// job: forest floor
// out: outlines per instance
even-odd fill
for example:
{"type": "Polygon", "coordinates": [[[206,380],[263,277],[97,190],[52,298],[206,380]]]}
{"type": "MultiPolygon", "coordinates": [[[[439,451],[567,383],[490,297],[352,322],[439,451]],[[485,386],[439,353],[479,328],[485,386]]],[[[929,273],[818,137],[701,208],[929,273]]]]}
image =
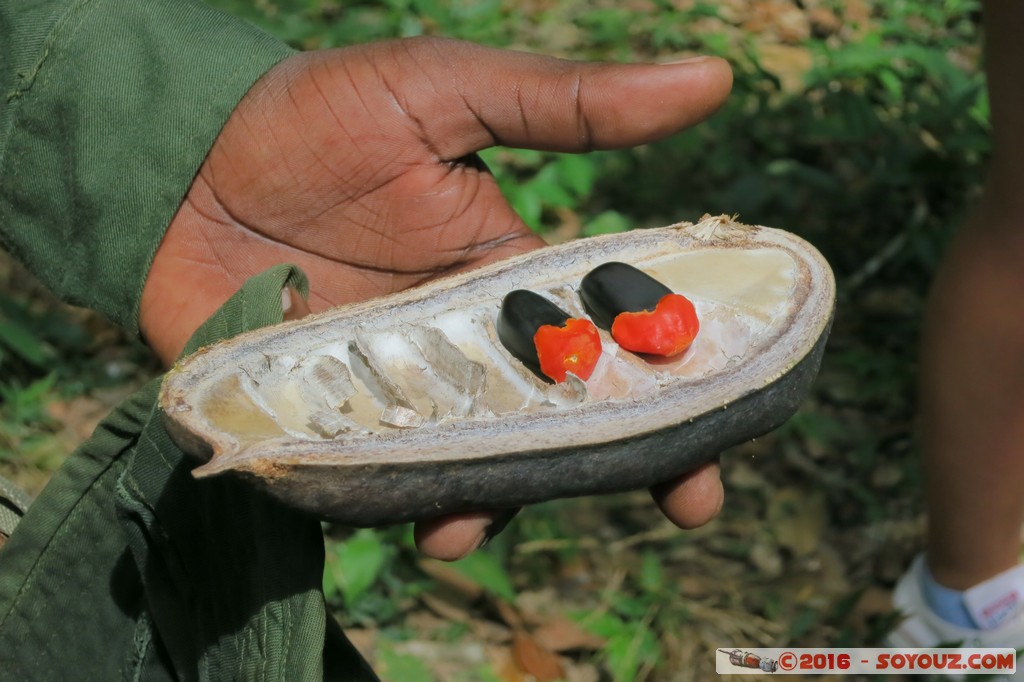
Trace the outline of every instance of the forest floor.
{"type": "MultiPolygon", "coordinates": [[[[736,103],[709,134],[624,157],[599,155],[583,172],[586,192],[570,177],[563,195],[546,194],[545,167],[561,168],[553,159],[498,152],[488,158],[513,201],[552,243],[603,231],[697,217],[703,212],[741,212],[740,220],[790,228],[814,242],[834,264],[841,293],[820,376],[798,414],[780,429],[722,454],[726,503],[719,517],[701,529],[682,533],[660,516],[646,492],[550,502],[527,509],[485,549],[460,563],[444,564],[417,557],[407,528],[373,531],[328,527],[325,593],[350,636],[387,680],[574,680],[711,680],[717,649],[781,646],[874,646],[894,622],[889,592],[921,545],[924,523],[914,427],[917,332],[930,274],[947,237],[980,187],[980,167],[987,152],[984,124],[947,130],[920,118],[933,91],[952,98],[941,86],[979,89],[976,3],[948,1],[941,11],[919,4],[849,1],[725,0],[710,5],[696,0],[605,2],[534,0],[516,5],[485,3],[496,19],[467,14],[466,3],[394,2],[382,6],[296,3],[296,21],[273,23],[289,3],[256,3],[263,23],[293,43],[313,48],[339,43],[332,26],[365,24],[368,40],[392,31],[453,33],[445,22],[462,22],[475,30],[462,37],[574,57],[658,59],[703,48],[738,57],[736,103]],[[672,202],[674,177],[659,195],[650,195],[650,176],[624,181],[632,164],[661,169],[688,155],[687,168],[706,168],[709,177],[693,181],[706,193],[672,202]],[[867,143],[891,162],[886,168],[831,139],[822,145],[801,138],[794,112],[825,128],[808,133],[867,143]],[[752,117],[747,143],[727,140],[752,117]],[[778,134],[797,151],[785,155],[771,149],[778,134]],[[870,62],[871,45],[893,61],[870,62]],[[412,30],[405,14],[420,11],[412,30]]],[[[0,471],[34,493],[112,407],[160,370],[144,347],[98,315],[59,304],[7,257],[0,253],[0,471]]],[[[970,101],[959,110],[966,117],[983,105],[970,101]]]]}

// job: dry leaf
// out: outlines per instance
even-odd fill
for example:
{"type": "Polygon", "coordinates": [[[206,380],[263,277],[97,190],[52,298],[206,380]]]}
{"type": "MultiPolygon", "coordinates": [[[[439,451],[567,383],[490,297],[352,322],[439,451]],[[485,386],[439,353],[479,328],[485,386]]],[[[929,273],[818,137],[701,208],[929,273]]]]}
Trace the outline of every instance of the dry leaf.
{"type": "Polygon", "coordinates": [[[600,682],[601,677],[599,671],[595,665],[588,663],[578,663],[571,661],[564,661],[566,669],[566,678],[567,682],[600,682]]]}
{"type": "Polygon", "coordinates": [[[816,7],[808,10],[808,17],[814,30],[817,35],[822,36],[830,35],[838,31],[842,27],[842,22],[836,14],[831,9],[824,7],[816,7]]]}
{"type": "Polygon", "coordinates": [[[904,476],[903,469],[897,465],[893,464],[883,464],[874,470],[871,477],[872,486],[879,489],[892,488],[903,480],[904,476]]]}
{"type": "Polygon", "coordinates": [[[515,606],[502,599],[495,599],[492,604],[503,622],[513,629],[523,629],[525,625],[523,617],[515,606]]]}
{"type": "Polygon", "coordinates": [[[511,642],[512,638],[512,631],[503,625],[487,620],[478,618],[471,621],[470,626],[470,630],[474,640],[490,643],[505,645],[511,642]]]}
{"type": "Polygon", "coordinates": [[[118,395],[112,400],[105,401],[92,396],[79,396],[67,401],[54,401],[46,405],[46,411],[51,418],[61,423],[62,427],[61,434],[63,439],[72,446],[76,446],[82,441],[88,438],[101,420],[124,395],[118,395]]]}
{"type": "Polygon", "coordinates": [[[891,592],[876,585],[872,585],[866,589],[858,600],[853,610],[853,620],[858,622],[881,616],[886,616],[894,611],[891,592]]]}
{"type": "Polygon", "coordinates": [[[474,601],[480,598],[484,592],[482,587],[474,581],[460,573],[449,565],[437,560],[429,559],[422,559],[416,565],[429,577],[446,587],[460,594],[470,601],[474,601]]]}
{"type": "Polygon", "coordinates": [[[424,593],[419,596],[422,601],[428,608],[439,616],[449,621],[466,623],[470,622],[472,618],[466,605],[453,602],[445,599],[443,595],[438,595],[430,593],[424,593]]]}
{"type": "Polygon", "coordinates": [[[810,51],[804,47],[767,43],[758,48],[760,61],[765,70],[776,76],[779,80],[783,91],[790,94],[801,93],[805,88],[805,74],[813,67],[813,57],[810,51]]]}
{"type": "Polygon", "coordinates": [[[748,555],[751,562],[761,575],[768,578],[775,578],[782,574],[784,567],[784,563],[779,553],[775,547],[762,541],[759,541],[753,545],[748,555]]]}
{"type": "Polygon", "coordinates": [[[517,665],[512,654],[511,648],[503,648],[499,650],[490,649],[490,657],[492,668],[502,682],[529,682],[527,676],[517,665]]]}
{"type": "Polygon", "coordinates": [[[561,652],[578,650],[593,651],[598,651],[606,644],[604,639],[586,631],[574,622],[562,616],[557,616],[533,631],[533,637],[545,647],[554,652],[561,652]]]}
{"type": "Polygon", "coordinates": [[[726,468],[726,478],[729,486],[741,490],[763,489],[769,486],[762,473],[746,462],[736,462],[726,468]]]}
{"type": "Polygon", "coordinates": [[[368,661],[373,661],[375,658],[375,653],[378,631],[374,628],[365,629],[355,628],[345,628],[345,635],[358,652],[368,661]]]}
{"type": "Polygon", "coordinates": [[[556,655],[542,646],[530,635],[524,632],[519,632],[513,637],[512,654],[513,660],[520,669],[533,677],[539,682],[552,682],[565,679],[565,672],[560,660],[556,655]]]}
{"type": "Polygon", "coordinates": [[[827,512],[825,499],[822,493],[809,493],[798,488],[785,488],[777,491],[768,503],[767,520],[779,545],[788,549],[796,556],[800,557],[810,555],[818,549],[827,522],[827,512]]]}
{"type": "Polygon", "coordinates": [[[560,596],[553,587],[547,586],[534,590],[524,590],[516,595],[515,605],[526,624],[530,626],[539,626],[544,624],[553,616],[558,615],[560,596]]]}

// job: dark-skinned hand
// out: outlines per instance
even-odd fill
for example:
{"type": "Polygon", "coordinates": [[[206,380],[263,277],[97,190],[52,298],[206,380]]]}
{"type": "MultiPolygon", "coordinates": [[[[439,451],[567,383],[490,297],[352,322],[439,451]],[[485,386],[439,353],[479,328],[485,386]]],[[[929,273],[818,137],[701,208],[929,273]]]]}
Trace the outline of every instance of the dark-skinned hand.
{"type": "MultiPolygon", "coordinates": [[[[627,147],[660,139],[705,119],[721,105],[731,88],[731,70],[723,60],[705,57],[667,65],[578,63],[441,39],[421,38],[293,55],[266,74],[241,101],[216,140],[159,247],[142,295],[140,318],[142,334],[165,362],[172,362],[193,332],[249,277],[283,261],[299,265],[312,281],[309,305],[293,292],[285,295],[289,318],[401,290],[443,276],[544,246],[507,204],[492,176],[471,155],[493,145],[568,152],[627,147]]],[[[709,521],[721,507],[723,495],[717,465],[713,464],[651,490],[656,502],[671,522],[688,529],[709,521]]],[[[491,525],[500,526],[509,513],[481,511],[418,523],[415,537],[422,553],[442,559],[457,559],[481,545],[491,525]]]]}

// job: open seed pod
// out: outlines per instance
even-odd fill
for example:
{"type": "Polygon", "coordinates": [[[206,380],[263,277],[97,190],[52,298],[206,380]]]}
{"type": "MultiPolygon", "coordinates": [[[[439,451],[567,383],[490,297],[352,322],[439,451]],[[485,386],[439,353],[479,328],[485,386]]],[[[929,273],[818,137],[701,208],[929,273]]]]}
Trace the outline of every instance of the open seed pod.
{"type": "Polygon", "coordinates": [[[209,461],[193,471],[198,478],[229,473],[243,477],[296,508],[352,525],[378,525],[476,509],[511,507],[555,498],[638,489],[670,479],[711,459],[723,449],[771,430],[793,414],[817,372],[833,310],[836,285],[821,254],[801,239],[781,231],[707,217],[699,223],[585,239],[542,250],[396,294],[250,333],[199,351],[169,372],[160,395],[169,433],[183,448],[209,461]],[[519,287],[541,293],[575,317],[586,317],[576,289],[590,269],[611,260],[631,263],[694,302],[701,328],[691,347],[677,357],[654,360],[627,353],[601,330],[602,355],[589,381],[545,382],[513,357],[496,338],[495,323],[503,295],[519,287]]]}

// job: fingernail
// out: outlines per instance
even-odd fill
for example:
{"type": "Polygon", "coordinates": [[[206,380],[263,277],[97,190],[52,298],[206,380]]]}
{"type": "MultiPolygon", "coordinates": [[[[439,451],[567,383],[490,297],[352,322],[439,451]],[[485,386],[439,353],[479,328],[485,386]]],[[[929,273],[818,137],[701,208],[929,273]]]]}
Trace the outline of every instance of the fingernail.
{"type": "Polygon", "coordinates": [[[473,552],[483,547],[488,543],[489,539],[487,531],[487,528],[483,528],[474,540],[469,550],[460,558],[464,558],[473,552]]]}
{"type": "Polygon", "coordinates": [[[521,508],[501,510],[494,519],[484,530],[483,536],[478,548],[486,546],[490,541],[504,530],[511,521],[519,512],[521,508]]]}
{"type": "Polygon", "coordinates": [[[691,64],[695,64],[707,61],[712,58],[703,55],[677,59],[663,62],[659,62],[659,65],[670,65],[691,64]]]}
{"type": "Polygon", "coordinates": [[[284,287],[281,292],[281,301],[282,311],[285,315],[290,311],[293,305],[290,287],[284,287]]]}

